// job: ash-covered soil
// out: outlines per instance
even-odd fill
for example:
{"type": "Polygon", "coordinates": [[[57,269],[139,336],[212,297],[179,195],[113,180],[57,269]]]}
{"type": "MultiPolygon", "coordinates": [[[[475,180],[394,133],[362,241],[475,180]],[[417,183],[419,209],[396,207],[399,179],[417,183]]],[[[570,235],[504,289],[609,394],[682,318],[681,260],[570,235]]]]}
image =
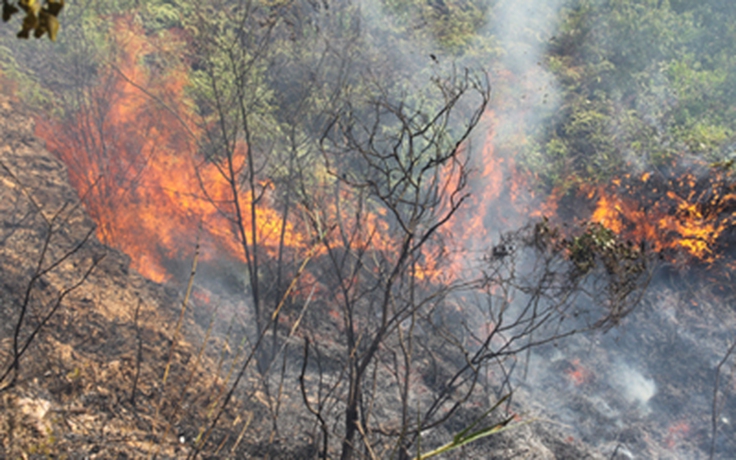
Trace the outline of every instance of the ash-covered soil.
{"type": "MultiPolygon", "coordinates": [[[[69,186],[65,167],[50,155],[32,134],[32,121],[3,99],[0,103],[0,326],[0,413],[0,458],[33,458],[47,455],[102,458],[138,457],[160,451],[164,456],[179,457],[186,448],[163,437],[172,415],[171,398],[184,383],[186,365],[194,352],[188,337],[180,337],[171,359],[172,375],[165,389],[162,383],[162,370],[169,357],[173,326],[177,319],[177,295],[129,270],[129,258],[100,244],[93,235],[94,224],[85,213],[75,191],[69,186]]],[[[168,438],[174,439],[180,424],[199,423],[195,417],[175,423],[168,438]]],[[[207,372],[205,362],[197,373],[207,372]]]]}
{"type": "MultiPolygon", "coordinates": [[[[303,366],[303,337],[297,334],[287,339],[289,328],[279,328],[280,358],[267,365],[278,370],[262,378],[257,357],[249,358],[249,314],[246,302],[234,295],[196,286],[182,317],[182,329],[177,329],[186,285],[163,286],[150,282],[129,268],[128,257],[99,243],[94,234],[94,226],[67,180],[66,170],[32,135],[32,121],[7,101],[0,101],[0,350],[0,458],[138,458],[156,455],[160,458],[184,458],[199,450],[207,458],[317,458],[323,433],[314,415],[305,407],[299,383],[302,376],[308,399],[341,378],[343,345],[336,338],[339,325],[316,299],[301,328],[319,342],[320,357],[303,366]],[[229,398],[229,391],[239,377],[238,386],[229,398]]],[[[537,421],[461,448],[443,458],[602,459],[571,428],[542,418],[537,421]]],[[[476,393],[466,406],[445,423],[425,434],[422,442],[428,446],[439,445],[476,420],[498,397],[492,387],[476,393]]],[[[374,410],[388,439],[398,426],[397,396],[378,374],[374,410]]],[[[436,391],[443,369],[460,357],[438,349],[411,390],[417,399],[436,391]]],[[[339,433],[344,409],[339,403],[323,409],[329,429],[339,433]]],[[[517,396],[511,410],[528,419],[541,414],[532,410],[534,403],[517,396]]],[[[329,455],[337,455],[337,444],[330,446],[329,455]]],[[[339,442],[331,432],[330,443],[339,442]]]]}
{"type": "Polygon", "coordinates": [[[532,353],[528,380],[520,385],[528,399],[558,422],[574,428],[576,437],[596,447],[609,458],[622,459],[648,458],[667,459],[732,459],[736,450],[736,376],[734,372],[734,356],[727,354],[736,337],[736,314],[732,296],[724,295],[723,283],[729,281],[710,272],[688,272],[683,267],[665,276],[667,267],[663,267],[653,281],[641,305],[622,321],[618,328],[604,333],[576,336],[556,346],[541,347],[532,353]]]}

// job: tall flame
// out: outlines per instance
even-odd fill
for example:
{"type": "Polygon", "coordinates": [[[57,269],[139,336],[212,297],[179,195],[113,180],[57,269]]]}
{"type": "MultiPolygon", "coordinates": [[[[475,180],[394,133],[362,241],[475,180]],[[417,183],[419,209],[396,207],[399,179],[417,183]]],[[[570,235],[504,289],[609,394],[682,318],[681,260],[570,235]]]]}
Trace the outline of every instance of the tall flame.
{"type": "MultiPolygon", "coordinates": [[[[47,141],[47,147],[67,164],[71,181],[83,197],[88,210],[98,224],[97,233],[100,239],[131,256],[133,267],[152,280],[161,282],[171,278],[165,259],[181,259],[193,252],[198,226],[202,225],[213,238],[204,252],[204,257],[212,257],[218,252],[243,258],[233,221],[228,218],[234,205],[234,195],[231,185],[215,164],[193,159],[193,144],[199,134],[194,124],[188,122],[184,91],[188,82],[185,68],[176,67],[154,74],[145,70],[141,58],[156,51],[138,25],[128,18],[117,18],[115,24],[118,53],[105,78],[87,94],[81,107],[65,122],[38,120],[35,133],[47,141]],[[206,195],[201,190],[200,183],[206,184],[206,195]]],[[[303,238],[271,208],[261,207],[258,211],[258,238],[268,249],[277,246],[284,224],[286,245],[303,246],[303,238]]],[[[249,213],[243,213],[246,237],[252,239],[249,213]]],[[[252,198],[245,191],[238,198],[243,209],[252,198]]],[[[234,158],[244,158],[244,152],[238,152],[234,158]]]]}
{"type": "MultiPolygon", "coordinates": [[[[183,260],[192,252],[200,225],[207,234],[203,253],[205,258],[224,253],[244,261],[241,226],[247,242],[256,238],[267,253],[275,257],[278,246],[305,253],[315,244],[306,226],[299,227],[275,208],[269,183],[260,183],[264,196],[252,197],[248,191],[238,190],[237,203],[242,210],[258,200],[256,235],[252,235],[252,214],[244,211],[240,228],[235,220],[236,191],[217,165],[197,157],[196,146],[201,133],[191,121],[192,113],[186,102],[187,68],[178,64],[156,70],[142,63],[144,57],[183,46],[174,38],[163,44],[152,44],[135,21],[121,17],[115,19],[116,55],[99,84],[80,96],[78,107],[60,121],[38,120],[35,133],[47,141],[47,146],[67,164],[71,180],[98,225],[98,238],[132,256],[132,266],[150,279],[161,282],[170,279],[168,260],[183,260]]],[[[542,202],[529,189],[534,180],[515,166],[513,152],[497,150],[494,127],[499,116],[490,110],[485,114],[471,196],[442,231],[446,241],[458,242],[462,247],[436,245],[426,246],[415,264],[417,278],[451,280],[467,267],[467,259],[492,244],[490,231],[500,231],[524,224],[526,219],[544,216],[563,221],[560,210],[575,208],[574,220],[598,222],[626,238],[647,243],[656,251],[684,252],[691,258],[708,262],[715,260],[719,241],[734,224],[736,192],[727,177],[720,176],[707,183],[688,173],[669,180],[654,180],[653,174],[626,175],[606,186],[581,184],[577,195],[555,190],[542,202]]],[[[386,212],[365,209],[361,221],[351,221],[356,243],[390,254],[397,245],[386,212]]],[[[355,199],[347,190],[336,196],[326,192],[321,203],[326,221],[337,221],[355,199]]],[[[248,153],[243,143],[235,151],[233,169],[240,170],[248,153]]],[[[457,172],[448,168],[445,187],[453,187],[457,172]]]]}

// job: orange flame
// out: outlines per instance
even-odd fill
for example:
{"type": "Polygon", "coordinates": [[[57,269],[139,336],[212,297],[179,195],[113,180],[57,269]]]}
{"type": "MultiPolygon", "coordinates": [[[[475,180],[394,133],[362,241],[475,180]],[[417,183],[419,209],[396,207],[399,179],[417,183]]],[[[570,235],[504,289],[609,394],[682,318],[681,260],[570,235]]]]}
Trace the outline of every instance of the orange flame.
{"type": "Polygon", "coordinates": [[[495,131],[496,113],[488,109],[479,125],[485,131],[481,133],[482,146],[475,161],[477,167],[471,173],[470,183],[471,187],[470,196],[463,207],[456,214],[448,226],[444,228],[443,233],[449,243],[455,245],[449,248],[451,256],[449,261],[444,260],[438,269],[449,279],[453,279],[464,270],[468,268],[468,262],[480,258],[477,252],[482,252],[492,244],[492,230],[499,231],[523,222],[519,218],[527,211],[521,203],[525,197],[523,192],[526,188],[526,178],[517,171],[512,156],[499,154],[496,148],[495,131]],[[500,206],[503,201],[506,205],[500,206]]]}
{"type": "MultiPolygon", "coordinates": [[[[129,18],[119,17],[115,19],[116,57],[99,85],[91,89],[78,109],[61,121],[42,119],[37,121],[35,134],[46,140],[47,148],[67,164],[71,182],[84,199],[87,210],[96,222],[98,239],[130,255],[132,266],[149,279],[160,282],[171,279],[170,262],[189,259],[198,240],[197,228],[202,227],[202,258],[206,260],[223,254],[244,261],[246,257],[242,236],[234,216],[237,200],[246,240],[252,245],[255,238],[268,256],[276,258],[279,246],[304,255],[315,249],[318,255],[324,253],[324,247],[314,247],[316,239],[307,226],[295,224],[274,206],[273,186],[267,182],[259,183],[264,193],[256,198],[248,191],[234,189],[220,165],[198,158],[195,146],[203,134],[191,120],[193,116],[187,102],[188,70],[182,66],[172,66],[160,71],[152,71],[141,61],[144,57],[161,52],[162,45],[176,51],[177,37],[166,37],[163,44],[151,42],[139,25],[129,18]],[[251,206],[256,201],[257,230],[253,233],[251,206]]],[[[385,208],[356,208],[356,192],[345,187],[336,195],[331,192],[318,196],[324,190],[334,190],[334,181],[328,177],[315,187],[315,201],[319,202],[323,230],[337,227],[349,237],[351,247],[382,252],[389,260],[396,255],[397,242],[385,208]]],[[[427,249],[416,263],[416,277],[421,280],[439,274],[441,252],[427,249]]],[[[246,166],[247,146],[241,142],[234,151],[232,169],[239,171],[246,166]]],[[[314,278],[306,274],[302,282],[314,285],[314,278]]],[[[445,185],[451,187],[454,179],[451,175],[445,185]]]]}
{"type": "Polygon", "coordinates": [[[569,368],[565,369],[565,373],[575,386],[579,386],[588,383],[592,381],[593,377],[592,373],[581,364],[580,359],[577,358],[570,362],[569,368]]]}
{"type": "Polygon", "coordinates": [[[686,421],[680,421],[675,423],[668,428],[667,434],[664,440],[665,445],[668,449],[672,449],[678,444],[684,440],[688,435],[690,431],[690,424],[686,421]]]}
{"type": "MultiPolygon", "coordinates": [[[[145,56],[183,46],[175,34],[154,45],[133,19],[115,18],[116,56],[101,83],[83,97],[79,108],[64,121],[38,120],[35,133],[47,141],[47,146],[67,164],[71,182],[84,198],[86,207],[98,225],[98,238],[132,256],[132,266],[150,279],[160,282],[170,279],[167,261],[191,258],[200,224],[207,236],[202,243],[204,259],[223,253],[244,261],[243,239],[232,217],[236,204],[247,210],[256,198],[240,190],[236,199],[232,185],[214,163],[197,159],[195,145],[202,134],[190,120],[191,108],[185,103],[189,69],[174,65],[154,72],[141,62],[145,56]]],[[[576,200],[593,205],[588,216],[577,205],[575,219],[597,221],[627,239],[650,244],[655,251],[681,251],[698,260],[715,260],[719,238],[734,225],[736,213],[727,213],[730,203],[736,202],[736,190],[726,187],[704,200],[698,191],[699,184],[695,177],[687,174],[672,184],[656,186],[652,174],[620,177],[606,187],[582,184],[576,197],[556,189],[540,204],[528,187],[535,179],[518,171],[511,152],[499,152],[495,147],[495,113],[489,110],[483,118],[487,126],[470,198],[441,233],[447,245],[427,245],[417,257],[414,274],[420,280],[445,282],[454,280],[467,266],[468,256],[491,245],[489,229],[503,230],[523,224],[528,217],[560,217],[563,201],[576,200]],[[658,196],[656,200],[642,200],[636,192],[658,196]]],[[[343,189],[336,196],[326,193],[320,200],[323,228],[341,225],[341,230],[352,234],[352,244],[383,252],[389,259],[398,245],[387,214],[379,208],[364,210],[360,220],[350,217],[355,196],[343,189]]],[[[308,227],[291,221],[275,208],[271,184],[263,182],[256,212],[257,230],[253,231],[251,212],[242,213],[245,238],[251,242],[256,238],[267,255],[275,256],[282,244],[295,253],[307,254],[315,240],[308,227]]],[[[243,168],[248,147],[241,143],[235,151],[233,169],[243,168]]],[[[444,187],[452,189],[459,179],[458,171],[448,167],[444,187]]],[[[331,184],[320,184],[326,190],[331,184]]]]}
{"type": "MultiPolygon", "coordinates": [[[[706,184],[700,184],[692,174],[685,174],[673,183],[668,185],[675,189],[663,190],[646,185],[652,174],[646,173],[639,178],[627,177],[628,186],[633,193],[643,195],[651,192],[658,198],[647,204],[643,204],[630,193],[626,196],[618,195],[603,187],[582,187],[581,192],[585,193],[592,199],[597,197],[596,207],[590,219],[607,227],[623,237],[638,242],[647,242],[657,253],[668,250],[689,255],[691,258],[705,262],[713,262],[718,256],[715,251],[719,239],[727,229],[734,226],[736,214],[727,212],[728,205],[736,196],[732,193],[721,194],[715,178],[706,184]],[[698,187],[704,188],[706,192],[712,195],[709,199],[703,199],[698,187]]],[[[622,185],[620,180],[613,185],[622,185]]]]}
{"type": "MultiPolygon", "coordinates": [[[[188,81],[185,69],[175,67],[157,76],[145,71],[140,58],[153,52],[154,48],[138,25],[130,19],[116,18],[115,33],[119,50],[118,58],[100,85],[92,89],[83,106],[67,124],[41,119],[36,123],[36,134],[47,141],[47,147],[68,165],[70,180],[84,198],[88,210],[98,224],[97,235],[104,242],[130,255],[133,267],[150,279],[161,282],[170,278],[165,259],[182,259],[194,252],[197,226],[202,224],[215,242],[204,248],[203,258],[213,257],[219,245],[221,252],[243,259],[234,224],[227,216],[232,213],[235,202],[232,187],[215,164],[192,160],[192,136],[198,136],[196,128],[181,116],[187,114],[184,91],[188,81]],[[141,87],[156,88],[156,95],[142,91],[141,87]],[[206,185],[207,196],[201,192],[200,181],[206,185]],[[161,108],[159,101],[166,101],[168,109],[161,108]]],[[[303,238],[275,211],[267,207],[259,207],[257,216],[259,224],[256,236],[269,249],[278,244],[282,226],[286,224],[285,245],[295,247],[304,246],[303,238]]],[[[243,213],[246,237],[252,241],[250,213],[243,213]]],[[[244,209],[252,198],[249,193],[241,193],[237,200],[244,209]]],[[[234,157],[242,162],[246,152],[242,148],[234,157]]]]}

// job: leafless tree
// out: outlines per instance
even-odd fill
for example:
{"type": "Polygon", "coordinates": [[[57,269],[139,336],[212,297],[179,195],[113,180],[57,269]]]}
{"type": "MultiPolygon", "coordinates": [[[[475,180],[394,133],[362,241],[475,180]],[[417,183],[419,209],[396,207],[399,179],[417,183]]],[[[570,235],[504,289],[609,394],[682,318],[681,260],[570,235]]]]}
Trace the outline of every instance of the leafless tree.
{"type": "MultiPolygon", "coordinates": [[[[489,98],[490,88],[483,76],[463,71],[445,78],[437,77],[427,93],[418,98],[424,102],[413,106],[403,94],[395,95],[376,81],[371,93],[364,95],[347,94],[345,102],[322,139],[321,144],[328,170],[335,179],[331,186],[336,208],[322,219],[335,221],[335,237],[323,240],[331,269],[326,272],[335,282],[333,299],[342,316],[346,367],[345,431],[342,437],[341,458],[348,459],[355,455],[357,433],[361,435],[367,450],[371,444],[365,432],[371,428],[367,409],[376,395],[367,390],[369,370],[378,365],[381,347],[390,347],[395,359],[402,355],[402,376],[397,378],[403,381],[402,398],[406,407],[414,337],[414,325],[419,317],[425,316],[447,292],[447,286],[436,286],[422,277],[424,248],[430,246],[439,229],[449,221],[467,196],[467,153],[463,145],[479,121],[489,98]],[[464,124],[458,130],[454,117],[469,105],[464,124]]],[[[405,409],[402,415],[403,423],[410,423],[405,409]]]]}
{"type": "MultiPolygon", "coordinates": [[[[445,423],[488,390],[498,399],[512,388],[511,369],[524,351],[588,328],[601,327],[624,315],[637,300],[639,268],[626,275],[613,256],[592,243],[575,252],[572,245],[541,235],[546,226],[509,236],[504,247],[517,243],[529,251],[494,248],[485,263],[485,271],[472,280],[446,281],[434,274],[442,269],[445,229],[470,192],[467,186],[472,131],[478,126],[490,98],[490,85],[484,72],[449,67],[415,75],[370,52],[355,7],[331,5],[329,14],[316,5],[264,7],[244,0],[198,11],[196,40],[190,60],[197,73],[194,95],[198,114],[201,189],[227,219],[244,261],[246,293],[253,317],[249,351],[243,355],[218,413],[231,401],[238,388],[251,365],[259,372],[272,420],[271,440],[278,432],[282,392],[296,386],[290,381],[295,365],[304,408],[316,421],[321,457],[408,457],[418,453],[422,434],[445,423]],[[581,296],[602,286],[610,296],[609,309],[584,327],[565,327],[578,312],[581,296]],[[287,352],[297,335],[303,339],[302,359],[297,365],[287,352]],[[224,197],[205,176],[211,167],[228,186],[224,197]],[[212,21],[212,11],[219,11],[228,21],[212,21]],[[263,236],[266,228],[277,228],[277,238],[263,236]],[[332,41],[326,30],[341,34],[342,41],[332,41]],[[501,378],[493,382],[488,378],[491,366],[501,378]],[[301,234],[301,242],[288,241],[301,234]],[[305,272],[312,281],[301,281],[305,272]]],[[[209,434],[220,419],[217,415],[206,430],[209,434]]],[[[194,455],[206,447],[200,442],[194,455]]]]}
{"type": "MultiPolygon", "coordinates": [[[[107,151],[126,135],[105,123],[110,114],[109,97],[121,78],[149,100],[152,122],[162,110],[176,118],[196,152],[180,152],[195,163],[200,192],[226,224],[223,230],[205,221],[204,229],[231,237],[243,272],[241,293],[248,310],[230,321],[241,325],[244,337],[225,365],[222,357],[206,398],[209,407],[195,407],[202,425],[189,456],[219,452],[228,441],[234,451],[251,425],[250,417],[237,438],[216,439],[216,429],[239,396],[246,401],[265,394],[269,442],[281,434],[280,426],[298,426],[289,417],[314,421],[314,453],[324,458],[410,458],[439,441],[429,432],[446,427],[463,410],[473,415],[460,421],[469,425],[512,389],[524,352],[582,330],[610,325],[629,311],[642,287],[641,253],[621,245],[600,229],[592,228],[569,240],[544,223],[506,236],[487,256],[472,279],[454,279],[438,275],[450,261],[443,249],[451,236],[445,231],[468,196],[473,133],[479,126],[490,99],[490,83],[484,70],[398,63],[370,47],[358,4],[298,2],[268,5],[256,1],[219,1],[191,4],[193,15],[184,21],[192,34],[189,52],[179,63],[192,69],[187,96],[191,96],[195,115],[177,113],[177,107],[114,64],[108,79],[74,94],[78,129],[69,136],[82,161],[107,167],[113,157],[107,151]],[[595,312],[584,309],[582,298],[593,298],[606,308],[595,312]],[[586,324],[573,320],[588,315],[586,324]]],[[[186,373],[181,394],[161,396],[172,422],[185,419],[186,392],[196,378],[196,363],[186,373]]],[[[132,157],[123,177],[134,183],[154,153],[129,140],[132,157]]],[[[101,213],[113,208],[109,202],[120,182],[101,188],[101,213]]],[[[34,280],[44,275],[47,268],[43,253],[34,280]]],[[[198,364],[211,333],[209,328],[195,360],[198,364]]],[[[99,171],[103,183],[119,179],[115,174],[99,171]]],[[[182,309],[182,317],[195,275],[194,268],[182,309]]],[[[24,348],[14,345],[15,367],[24,348]]],[[[138,378],[136,373],[130,400],[134,399],[138,378]]]]}
{"type": "MultiPolygon", "coordinates": [[[[0,392],[6,391],[15,385],[20,375],[22,357],[35,342],[44,328],[63,304],[65,298],[84,283],[105,254],[96,255],[89,261],[86,247],[95,229],[92,225],[79,240],[71,229],[77,229],[80,211],[79,203],[65,202],[56,209],[48,209],[48,205],[41,205],[33,195],[34,184],[26,184],[14,170],[20,165],[10,165],[0,160],[0,177],[14,186],[16,192],[7,198],[7,205],[14,207],[15,215],[25,214],[25,218],[11,226],[2,237],[3,243],[11,247],[18,244],[18,238],[25,239],[22,243],[35,253],[35,263],[31,271],[26,275],[25,290],[9,307],[12,316],[7,319],[13,324],[10,350],[0,349],[2,360],[0,371],[0,392]],[[70,263],[87,265],[74,280],[65,279],[63,266],[70,263]]],[[[3,257],[17,257],[17,254],[5,253],[3,257]]],[[[13,277],[12,273],[6,273],[7,277],[13,277]]],[[[19,148],[16,144],[10,148],[19,148]]]]}

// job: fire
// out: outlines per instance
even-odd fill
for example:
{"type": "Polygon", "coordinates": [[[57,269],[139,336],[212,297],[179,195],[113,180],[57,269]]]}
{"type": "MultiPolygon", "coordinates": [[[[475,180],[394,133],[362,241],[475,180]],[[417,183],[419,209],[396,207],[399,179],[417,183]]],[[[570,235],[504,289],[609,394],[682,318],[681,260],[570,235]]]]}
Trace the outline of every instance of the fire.
{"type": "MultiPolygon", "coordinates": [[[[228,216],[233,214],[235,198],[231,185],[214,163],[197,160],[192,153],[198,132],[194,124],[188,122],[185,91],[188,82],[185,68],[174,68],[155,76],[139,61],[155,48],[135,22],[127,18],[116,18],[116,35],[119,52],[116,61],[100,84],[91,90],[82,107],[67,121],[38,120],[35,133],[46,141],[47,147],[67,164],[71,181],[82,197],[89,212],[97,223],[97,234],[100,240],[130,255],[133,267],[150,279],[162,283],[170,278],[166,260],[190,258],[194,251],[199,225],[210,237],[201,254],[206,259],[223,252],[244,259],[234,223],[228,216]],[[141,87],[156,88],[155,95],[142,91],[141,87]],[[162,107],[159,101],[167,102],[168,108],[162,107]],[[206,184],[206,195],[199,185],[206,184]]],[[[257,210],[258,232],[252,235],[249,212],[243,212],[246,237],[251,241],[255,236],[267,248],[276,248],[284,226],[285,246],[304,247],[304,238],[273,209],[263,206],[257,210]]],[[[246,209],[252,198],[249,193],[242,193],[237,197],[241,208],[246,209]]],[[[239,163],[233,164],[236,171],[242,167],[245,146],[233,156],[239,163]]]]}
{"type": "Polygon", "coordinates": [[[457,274],[468,268],[470,261],[480,259],[483,252],[493,244],[492,239],[497,236],[495,232],[507,230],[524,224],[526,217],[533,213],[538,204],[534,203],[528,189],[529,179],[517,169],[513,156],[510,152],[503,152],[496,148],[496,127],[498,115],[492,110],[487,110],[479,126],[481,145],[473,154],[475,167],[471,170],[469,195],[464,207],[459,210],[447,227],[443,228],[443,236],[451,246],[447,249],[451,254],[450,261],[443,261],[440,268],[445,276],[451,279],[457,274]]]}
{"type": "Polygon", "coordinates": [[[593,377],[590,371],[581,365],[580,359],[576,358],[571,362],[569,363],[569,367],[564,371],[567,376],[575,386],[579,386],[590,382],[593,377]]]}
{"type": "Polygon", "coordinates": [[[211,292],[205,289],[198,286],[192,293],[193,298],[203,305],[208,305],[211,301],[211,292]]]}
{"type": "MultiPolygon", "coordinates": [[[[97,224],[97,235],[101,241],[129,255],[134,268],[151,280],[162,282],[171,280],[170,262],[190,259],[199,240],[202,260],[225,256],[245,261],[246,243],[275,260],[284,247],[293,255],[324,255],[325,251],[310,225],[297,223],[274,204],[276,184],[261,179],[257,185],[260,194],[254,197],[248,189],[234,188],[226,173],[231,168],[237,173],[247,166],[248,147],[242,141],[236,144],[230,165],[226,160],[205,160],[197,153],[197,144],[204,134],[193,121],[195,117],[187,103],[188,70],[183,65],[154,71],[142,62],[143,57],[164,51],[174,52],[181,44],[175,35],[155,44],[131,18],[119,17],[115,19],[116,56],[98,85],[90,89],[79,108],[63,120],[41,119],[36,122],[36,134],[46,140],[47,147],[68,166],[70,180],[81,196],[88,211],[97,224]],[[257,221],[255,235],[252,226],[254,217],[257,221]]],[[[397,253],[397,238],[386,209],[372,206],[348,187],[340,188],[332,177],[322,173],[322,182],[315,186],[314,200],[320,204],[320,210],[302,210],[304,214],[319,213],[319,225],[334,245],[348,244],[359,251],[379,251],[390,261],[397,253]]],[[[438,262],[443,250],[425,249],[416,262],[414,275],[421,280],[447,274],[438,262]]],[[[444,186],[451,187],[457,179],[450,171],[444,186]]],[[[313,278],[307,272],[304,283],[313,278]]]]}
{"type": "MultiPolygon", "coordinates": [[[[249,191],[235,191],[217,163],[197,157],[197,143],[202,136],[187,101],[188,69],[181,65],[152,71],[141,58],[163,51],[174,52],[183,41],[175,35],[155,44],[132,19],[120,17],[115,19],[117,53],[99,84],[82,97],[80,107],[63,120],[38,119],[35,133],[47,141],[47,147],[67,164],[71,180],[97,224],[98,238],[131,256],[133,267],[150,279],[161,282],[171,279],[169,261],[189,259],[201,235],[203,259],[222,254],[245,260],[243,236],[251,245],[255,239],[267,256],[276,257],[280,248],[288,248],[294,254],[305,254],[314,248],[316,238],[309,226],[288,218],[273,205],[275,185],[263,180],[257,185],[263,196],[253,197],[249,191]],[[236,204],[241,208],[242,223],[234,220],[236,204]],[[253,214],[251,206],[256,200],[258,205],[253,214]]],[[[447,282],[456,279],[470,261],[480,259],[477,253],[491,246],[492,231],[502,231],[523,225],[530,217],[566,221],[562,209],[574,208],[573,222],[596,221],[627,239],[648,244],[655,251],[687,254],[690,258],[706,262],[716,260],[723,236],[735,225],[736,189],[723,174],[706,182],[692,174],[666,179],[649,172],[637,176],[625,175],[604,186],[582,183],[575,197],[556,188],[543,202],[535,197],[528,186],[535,180],[515,166],[513,151],[497,149],[495,127],[499,115],[489,110],[484,116],[481,142],[467,200],[449,223],[440,229],[440,238],[415,255],[413,274],[420,280],[447,282]]],[[[354,208],[357,197],[343,189],[335,195],[328,191],[320,202],[324,231],[339,224],[354,246],[383,252],[389,260],[398,246],[390,215],[379,208],[354,208]]],[[[237,171],[244,167],[249,148],[242,142],[235,147],[232,168],[237,171]]],[[[442,186],[450,191],[460,178],[458,170],[448,166],[442,186]]],[[[333,184],[320,184],[327,191],[333,184]]]]}
{"type": "Polygon", "coordinates": [[[667,434],[664,440],[665,445],[668,449],[672,449],[686,438],[690,432],[690,424],[686,421],[681,421],[671,425],[668,429],[667,434]]]}
{"type": "Polygon", "coordinates": [[[708,179],[699,180],[691,173],[657,184],[652,184],[650,172],[637,177],[627,176],[622,180],[612,181],[613,187],[582,187],[581,192],[596,203],[590,219],[603,225],[631,241],[648,243],[656,252],[684,253],[692,259],[710,263],[718,257],[717,250],[722,234],[734,226],[736,214],[732,210],[736,197],[727,177],[717,173],[708,179]]]}

